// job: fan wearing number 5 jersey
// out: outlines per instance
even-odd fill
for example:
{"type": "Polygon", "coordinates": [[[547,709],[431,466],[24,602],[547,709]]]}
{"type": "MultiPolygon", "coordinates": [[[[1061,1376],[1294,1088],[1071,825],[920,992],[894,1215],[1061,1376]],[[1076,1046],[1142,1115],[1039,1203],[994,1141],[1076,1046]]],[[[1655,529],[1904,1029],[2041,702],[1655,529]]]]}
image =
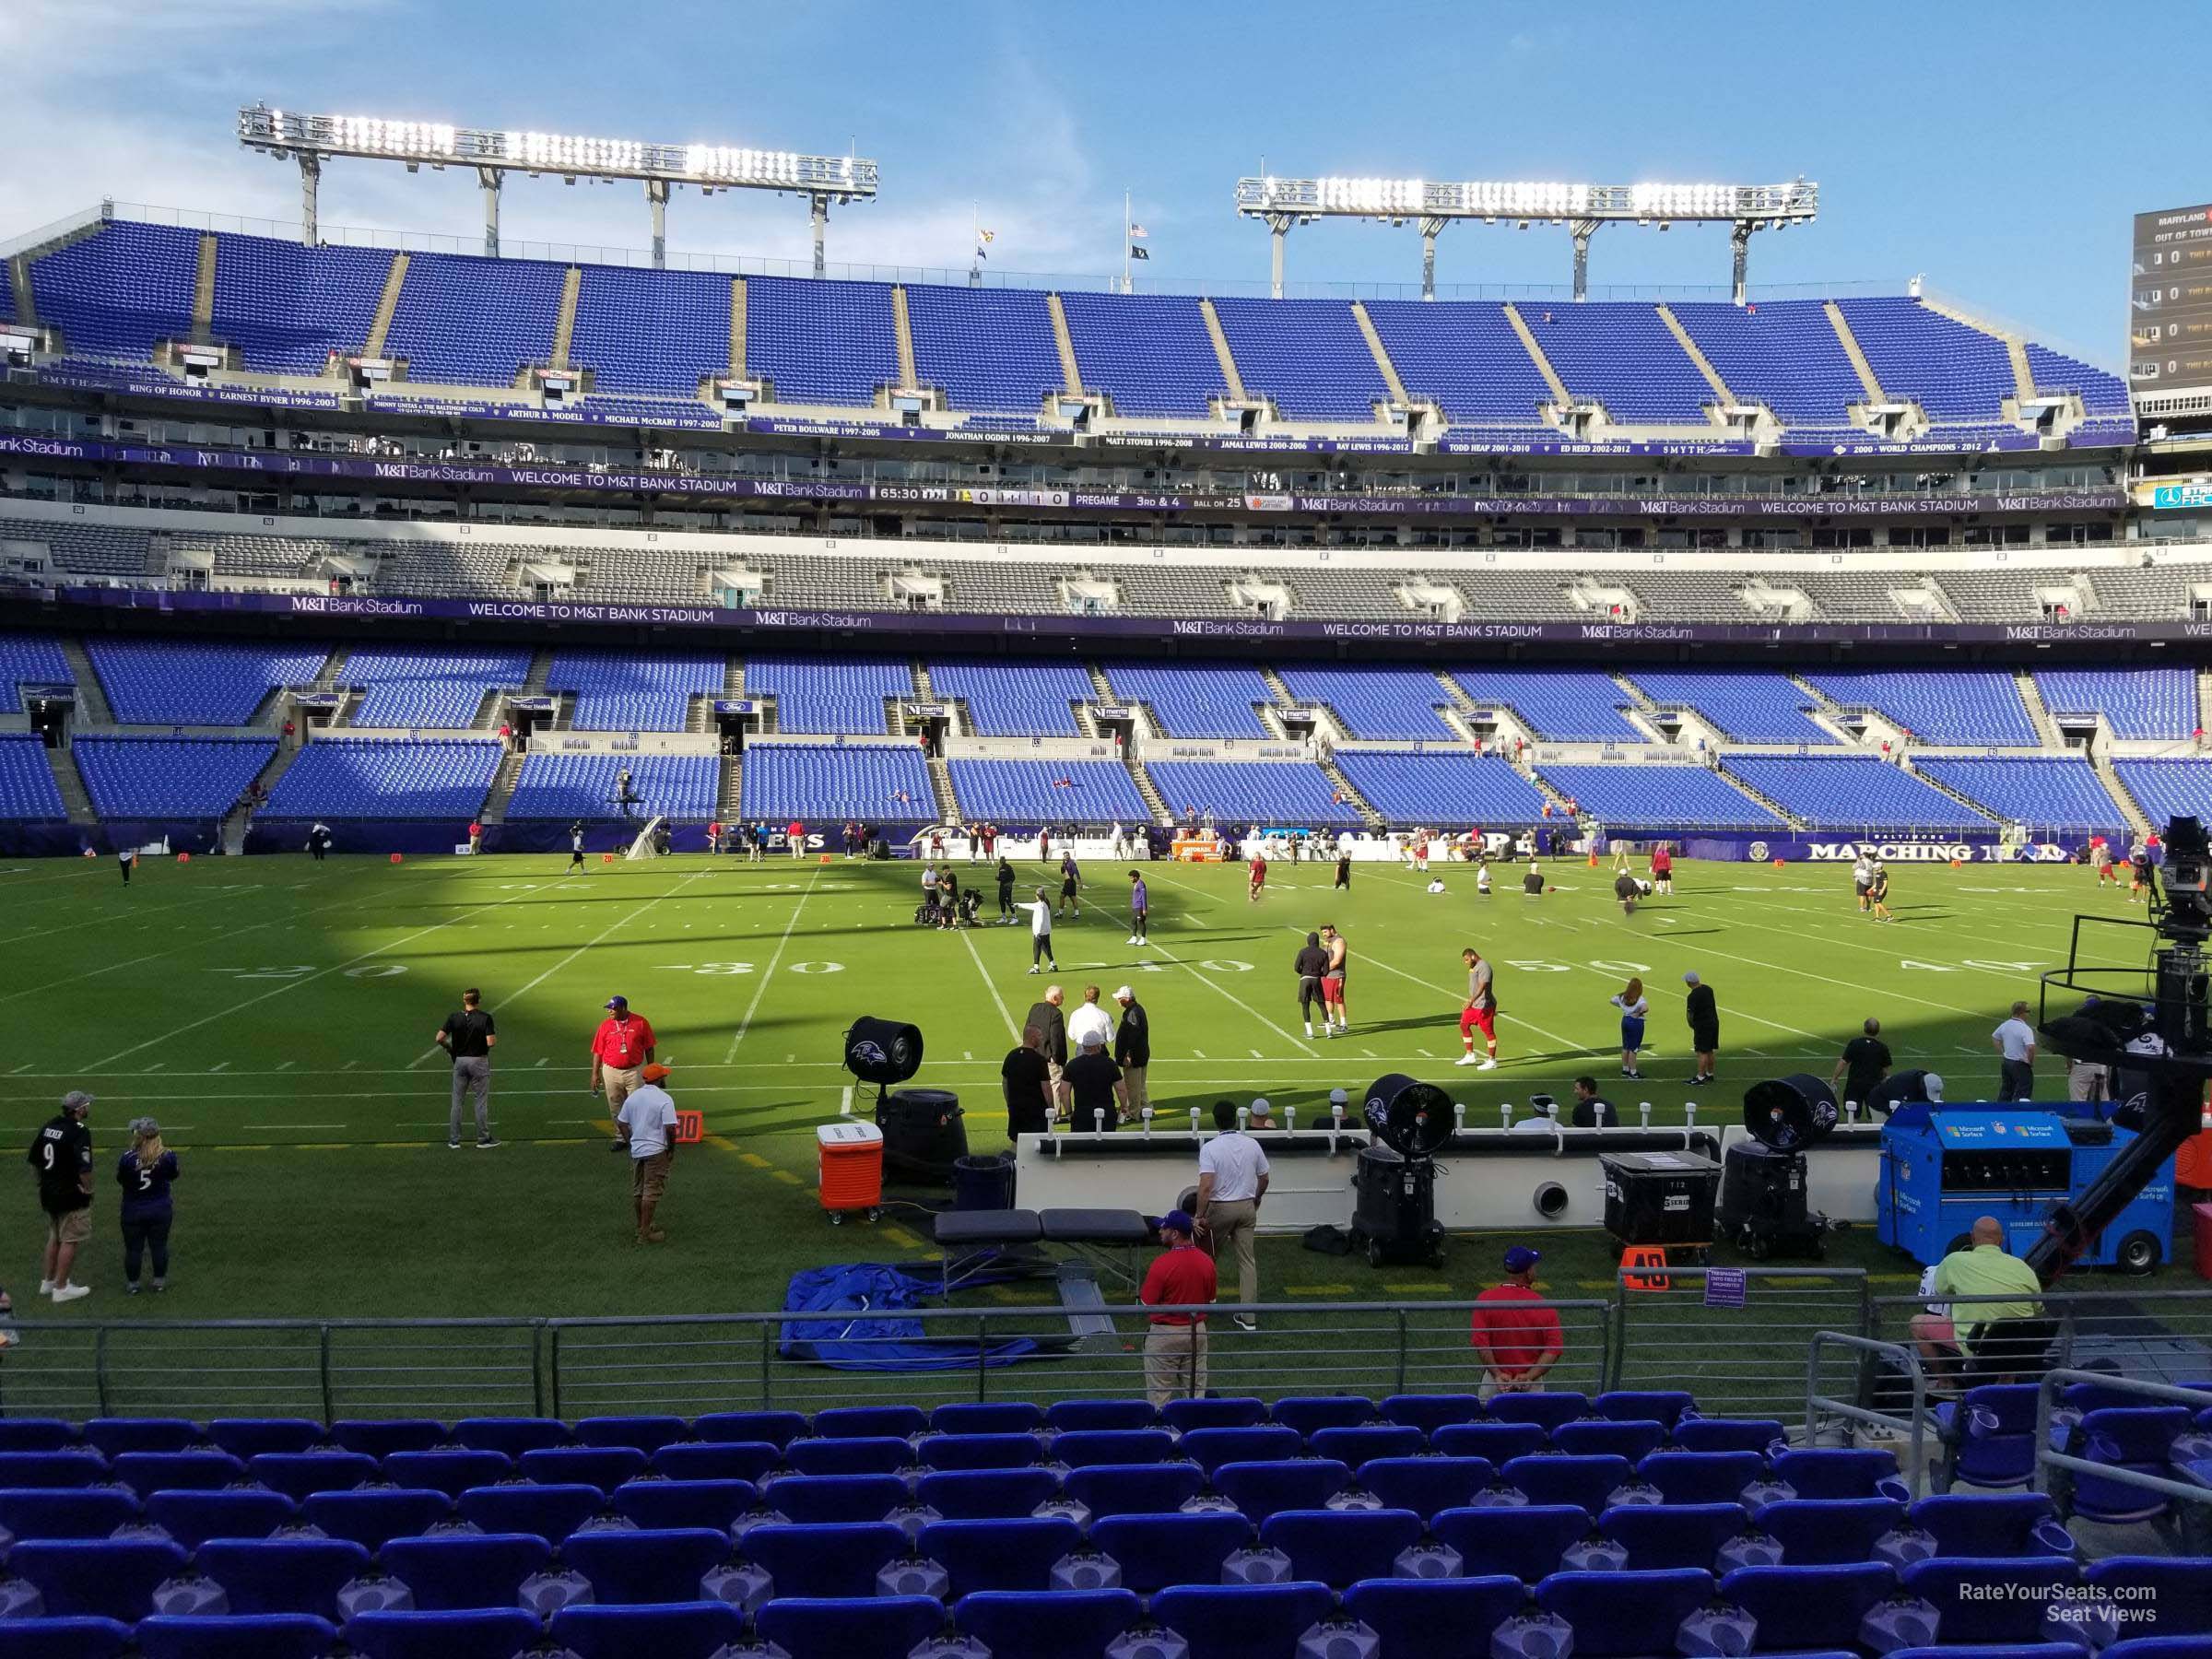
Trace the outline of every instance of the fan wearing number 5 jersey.
{"type": "Polygon", "coordinates": [[[158,1293],[167,1290],[169,1237],[174,1215],[171,1187],[180,1173],[177,1155],[165,1147],[158,1121],[146,1115],[131,1123],[132,1144],[119,1160],[115,1177],[123,1191],[120,1213],[124,1243],[126,1294],[138,1294],[142,1258],[151,1254],[151,1289],[158,1293]]]}
{"type": "Polygon", "coordinates": [[[41,1204],[48,1224],[41,1291],[61,1303],[89,1295],[89,1288],[75,1284],[69,1276],[79,1246],[89,1234],[89,1211],[92,1199],[93,1147],[86,1122],[94,1097],[77,1089],[64,1096],[59,1112],[40,1129],[25,1156],[37,1176],[41,1204]]]}

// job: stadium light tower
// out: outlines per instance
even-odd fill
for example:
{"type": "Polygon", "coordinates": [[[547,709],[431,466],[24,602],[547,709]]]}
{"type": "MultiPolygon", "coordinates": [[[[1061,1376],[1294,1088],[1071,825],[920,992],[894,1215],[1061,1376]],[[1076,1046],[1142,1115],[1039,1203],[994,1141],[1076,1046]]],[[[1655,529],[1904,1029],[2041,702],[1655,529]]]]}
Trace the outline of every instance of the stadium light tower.
{"type": "Polygon", "coordinates": [[[661,144],[534,132],[477,130],[439,124],[297,112],[257,104],[240,109],[237,132],[241,145],[299,164],[302,192],[302,241],[312,245],[318,235],[317,190],[324,159],[333,157],[401,162],[410,172],[450,166],[475,168],[484,196],[486,254],[499,254],[500,193],[509,173],[557,175],[571,186],[580,178],[642,181],[651,213],[653,264],[665,265],[665,208],[673,188],[689,184],[705,195],[719,190],[759,190],[807,197],[812,218],[814,276],[824,275],[826,222],[830,206],[874,199],[877,194],[877,164],[870,159],[720,146],[661,144]]]}
{"type": "Polygon", "coordinates": [[[1771,186],[1711,183],[1607,185],[1528,182],[1432,182],[1415,179],[1356,178],[1290,179],[1268,176],[1242,178],[1237,183],[1237,212],[1265,221],[1272,234],[1272,293],[1283,297],[1285,241],[1289,229],[1324,218],[1372,219],[1396,226],[1416,222],[1423,242],[1422,299],[1433,300],[1436,237],[1453,220],[1508,221],[1524,229],[1542,220],[1569,228],[1573,242],[1573,299],[1585,299],[1589,239],[1606,223],[1629,222],[1668,229],[1676,221],[1730,224],[1734,297],[1740,305],[1746,298],[1748,240],[1755,231],[1812,221],[1818,208],[1818,186],[1803,179],[1771,186]]]}

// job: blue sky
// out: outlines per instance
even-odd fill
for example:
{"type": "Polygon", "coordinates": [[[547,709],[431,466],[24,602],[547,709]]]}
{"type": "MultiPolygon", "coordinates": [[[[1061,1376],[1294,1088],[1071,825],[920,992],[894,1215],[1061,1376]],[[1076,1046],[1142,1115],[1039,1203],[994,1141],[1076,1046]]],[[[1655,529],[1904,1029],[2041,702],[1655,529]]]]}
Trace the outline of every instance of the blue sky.
{"type": "MultiPolygon", "coordinates": [[[[1755,283],[1927,279],[1936,288],[2110,363],[2123,356],[2130,216],[2212,198],[2211,116],[2194,71],[2212,44],[2212,10],[2200,6],[1924,5],[1911,8],[1664,6],[1491,6],[1439,1],[1076,6],[954,0],[926,6],[844,3],[478,3],[380,0],[0,0],[0,35],[14,61],[0,135],[12,157],[4,236],[111,198],[297,222],[292,170],[238,150],[229,133],[240,102],[620,136],[865,153],[883,166],[883,199],[832,216],[831,260],[964,268],[974,215],[995,231],[994,268],[1083,275],[1118,269],[1123,190],[1132,191],[1162,287],[1264,279],[1268,238],[1230,208],[1234,180],[1266,164],[1277,172],[1609,182],[1817,179],[1825,202],[1818,224],[1754,243],[1755,283]]],[[[470,178],[333,163],[322,187],[324,223],[476,235],[479,206],[470,178]]],[[[639,247],[647,231],[639,186],[517,182],[505,194],[506,238],[639,247]]],[[[688,197],[670,207],[670,244],[678,251],[804,257],[805,209],[776,197],[688,197]]],[[[1728,275],[1724,230],[1604,230],[1593,245],[1593,282],[1719,283],[1728,275]]],[[[1410,283],[1419,272],[1413,231],[1342,222],[1292,233],[1291,279],[1410,283]]],[[[1441,282],[1564,282],[1570,263],[1564,232],[1473,226],[1452,229],[1439,244],[1441,282]]]]}

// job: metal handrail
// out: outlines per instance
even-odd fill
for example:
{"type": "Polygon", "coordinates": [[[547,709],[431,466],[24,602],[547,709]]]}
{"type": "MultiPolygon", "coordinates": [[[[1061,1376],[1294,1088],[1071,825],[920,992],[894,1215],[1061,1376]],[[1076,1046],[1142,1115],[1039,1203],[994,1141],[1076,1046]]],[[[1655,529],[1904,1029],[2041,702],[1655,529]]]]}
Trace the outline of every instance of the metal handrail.
{"type": "Polygon", "coordinates": [[[2212,1406],[2212,1391],[2188,1388],[2094,1371],[2061,1368],[2045,1373],[2039,1382],[2031,1490],[2047,1494],[2051,1488],[2047,1470],[2058,1469],[2212,1507],[2212,1488],[2087,1460],[2058,1450],[2052,1441],[2053,1415],[2063,1388],[2082,1382],[2151,1400],[2166,1401],[2199,1409],[2212,1406]]]}
{"type": "Polygon", "coordinates": [[[1925,1466],[1925,1434],[1932,1417],[1926,1406],[1926,1380],[1917,1353],[1897,1343],[1826,1330],[1813,1335],[1808,1356],[1805,1424],[1809,1444],[1821,1416],[1837,1417],[1876,1427],[1904,1430],[1909,1434],[1910,1469],[1915,1482],[1925,1466]],[[1842,1348],[1861,1355],[1863,1359],[1886,1359],[1898,1366],[1909,1377],[1912,1386],[1911,1418],[1908,1421],[1853,1402],[1831,1398],[1819,1393],[1820,1362],[1824,1347],[1842,1348]]]}

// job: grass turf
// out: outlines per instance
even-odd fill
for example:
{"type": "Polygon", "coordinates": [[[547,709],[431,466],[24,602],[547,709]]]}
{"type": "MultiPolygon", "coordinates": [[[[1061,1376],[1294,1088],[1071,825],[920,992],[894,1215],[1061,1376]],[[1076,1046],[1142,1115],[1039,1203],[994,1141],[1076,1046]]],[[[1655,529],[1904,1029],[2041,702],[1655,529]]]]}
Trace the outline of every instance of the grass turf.
{"type": "MultiPolygon", "coordinates": [[[[96,1224],[76,1276],[96,1294],[39,1319],[638,1314],[775,1309],[794,1270],[839,1259],[926,1260],[927,1216],[896,1206],[877,1229],[830,1229],[813,1200],[814,1128],[843,1101],[839,1038],[860,1012],[914,1020],[928,1038],[922,1082],[960,1092],[974,1148],[1004,1144],[996,1071],[1012,1027],[1039,991],[1021,927],[947,935],[911,926],[920,872],[912,865],[682,857],[568,875],[552,857],[147,861],[126,889],[108,860],[0,868],[0,997],[12,1036],[0,1065],[0,1134],[23,1146],[67,1088],[95,1092],[96,1224]],[[631,1246],[626,1161],[608,1154],[605,1104],[586,1093],[586,1041],[615,992],[653,1019],[679,1105],[704,1111],[711,1141],[678,1157],[664,1212],[666,1245],[631,1246]],[[130,1117],[155,1114],[182,1158],[170,1294],[124,1298],[112,1170],[130,1117]],[[498,1150],[446,1149],[447,1068],[430,1036],[471,983],[498,1016],[493,1098],[498,1150]]],[[[1057,933],[1063,984],[1135,985],[1153,1016],[1155,1100],[1164,1112],[1262,1092],[1315,1122],[1329,1090],[1400,1068],[1445,1082],[1477,1123],[1589,1069],[1612,1099],[1677,1123],[1688,1095],[1708,1123],[1735,1117],[1747,1083],[1798,1068],[1826,1075],[1843,1039],[1876,1014],[1901,1065],[1932,1065],[1964,1100],[1994,1086],[1988,1031],[2065,952],[2076,910],[2130,912],[2083,869],[1900,867],[1890,926],[1856,913],[1845,868],[1680,865],[1676,893],[1623,918],[1606,871],[1556,865],[1557,891],[1531,901],[1508,882],[1488,900],[1453,867],[1440,897],[1405,869],[1359,865],[1349,895],[1330,892],[1327,867],[1278,865],[1263,903],[1247,903],[1241,867],[1153,866],[1152,949],[1130,947],[1121,869],[1092,865],[1101,904],[1057,933]],[[1310,1041],[1298,1026],[1290,956],[1320,921],[1342,927],[1354,949],[1348,1039],[1310,1041]],[[1503,1065],[1495,1072],[1453,1071],[1465,943],[1498,963],[1503,1065]],[[1693,967],[1717,988],[1723,1018],[1722,1084],[1690,1090],[1680,974],[1693,967]],[[1653,1004],[1642,1085],[1619,1079],[1611,994],[1641,972],[1653,1004]]],[[[1320,1302],[1468,1296],[1493,1277],[1496,1240],[1462,1241],[1441,1273],[1324,1259],[1272,1238],[1261,1243],[1264,1295],[1320,1302]]],[[[1547,1241],[1546,1285],[1559,1296],[1606,1294],[1616,1252],[1599,1233],[1563,1233],[1547,1241]]],[[[1916,1270],[1858,1230],[1839,1240],[1830,1260],[1875,1269],[1881,1291],[1910,1290],[1916,1270]]],[[[19,1171],[14,1286],[28,1317],[38,1240],[29,1170],[19,1171]]],[[[1049,1287],[1012,1287],[1001,1298],[1050,1297],[1049,1287]]]]}

